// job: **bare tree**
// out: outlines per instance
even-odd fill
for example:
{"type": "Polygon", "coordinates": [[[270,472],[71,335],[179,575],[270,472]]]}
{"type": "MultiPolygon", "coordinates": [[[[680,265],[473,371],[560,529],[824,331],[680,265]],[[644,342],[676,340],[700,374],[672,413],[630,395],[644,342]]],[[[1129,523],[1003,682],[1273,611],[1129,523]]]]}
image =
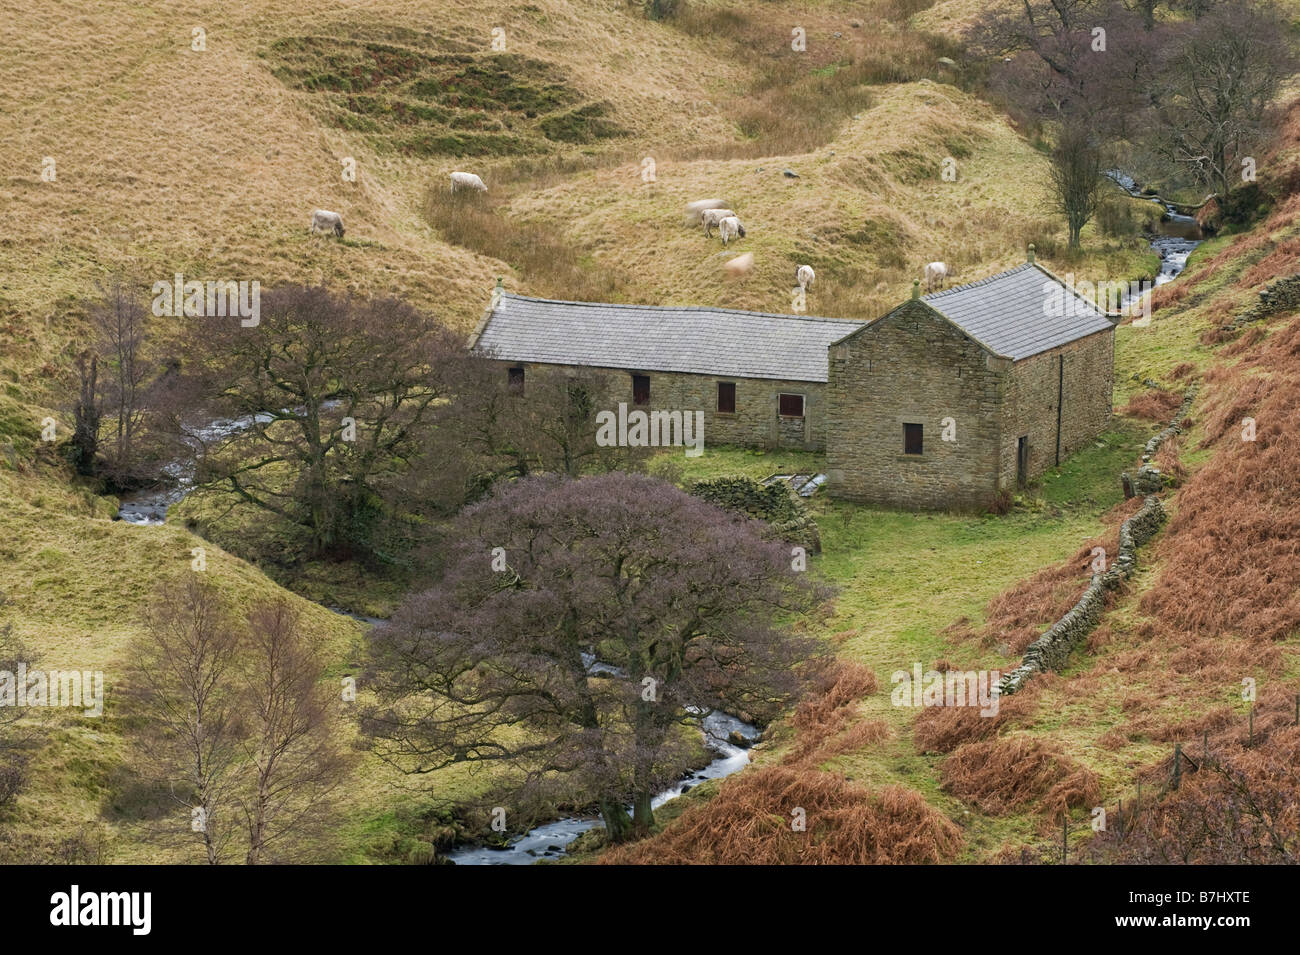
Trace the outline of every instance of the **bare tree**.
{"type": "MultiPolygon", "coordinates": [[[[207,387],[193,390],[200,402],[246,420],[248,428],[205,443],[188,434],[198,459],[197,481],[226,487],[243,501],[308,532],[312,554],[346,556],[354,548],[369,550],[385,487],[422,457],[438,410],[451,393],[455,364],[464,358],[463,341],[432,318],[393,298],[353,299],[319,287],[287,287],[262,295],[260,325],[246,329],[237,322],[215,322],[203,327],[199,358],[189,364],[206,374],[207,387]]],[[[179,408],[172,426],[178,430],[199,408],[179,408]]]]}
{"type": "Polygon", "coordinates": [[[313,643],[302,628],[300,614],[284,599],[259,605],[249,615],[249,653],[244,670],[242,700],[251,733],[242,745],[250,768],[249,789],[240,799],[248,837],[247,864],[259,864],[275,853],[282,858],[307,836],[321,837],[329,810],[328,797],[346,776],[351,763],[338,741],[341,697],[323,682],[324,666],[313,643]]]}
{"type": "Polygon", "coordinates": [[[1002,58],[993,75],[993,87],[1014,114],[1046,129],[1054,144],[1050,154],[1050,175],[1056,209],[1066,218],[1070,249],[1080,247],[1080,232],[1094,214],[1106,183],[1104,175],[1109,163],[1101,144],[1127,138],[1146,101],[1146,85],[1159,37],[1142,20],[1154,14],[1154,3],[1139,3],[1137,12],[1107,0],[1026,0],[990,18],[972,32],[972,43],[984,52],[1002,58]]]}
{"type": "Polygon", "coordinates": [[[1153,95],[1159,124],[1157,142],[1162,153],[1224,199],[1242,174],[1242,160],[1267,142],[1269,110],[1283,80],[1290,75],[1294,60],[1288,44],[1289,24],[1271,5],[1253,0],[1232,0],[1218,5],[1191,23],[1170,27],[1153,95]]]}
{"type": "MultiPolygon", "coordinates": [[[[0,705],[0,813],[12,806],[27,783],[28,751],[35,740],[34,731],[19,726],[19,720],[24,714],[15,705],[0,705]]],[[[0,624],[0,671],[16,674],[20,663],[26,663],[30,668],[35,662],[34,654],[14,635],[12,623],[0,624]]],[[[0,592],[0,606],[6,601],[0,592]]]]}
{"type": "Polygon", "coordinates": [[[1051,153],[1050,176],[1057,210],[1066,218],[1070,249],[1080,248],[1080,232],[1096,212],[1106,186],[1101,147],[1092,131],[1068,123],[1062,127],[1051,153]]]}
{"type": "Polygon", "coordinates": [[[101,441],[100,450],[105,451],[103,473],[115,487],[125,487],[140,477],[141,459],[141,440],[147,413],[147,391],[156,374],[155,364],[146,356],[146,322],[149,311],[134,287],[123,275],[117,275],[98,286],[99,298],[90,308],[90,318],[97,341],[96,346],[108,375],[99,381],[102,392],[101,406],[110,418],[110,432],[106,447],[101,441]]]}
{"type": "Polygon", "coordinates": [[[137,739],[145,773],[169,788],[172,798],[190,811],[183,828],[162,832],[165,841],[197,840],[209,865],[228,861],[236,827],[234,791],[240,780],[239,743],[244,734],[232,681],[240,650],[240,631],[213,586],[192,574],[184,584],[163,588],[150,604],[145,633],[133,646],[130,685],[142,729],[137,739]]]}
{"type": "Polygon", "coordinates": [[[102,402],[98,385],[98,356],[88,349],[77,355],[76,364],[78,384],[78,394],[73,407],[74,423],[74,432],[71,444],[71,461],[78,474],[87,476],[95,474],[99,443],[99,432],[102,413],[102,402]]]}
{"type": "Polygon", "coordinates": [[[378,753],[410,773],[422,773],[463,761],[512,767],[523,781],[514,798],[524,803],[530,790],[560,782],[595,802],[614,841],[651,826],[651,795],[683,767],[682,734],[674,727],[695,720],[700,709],[735,708],[772,715],[800,689],[800,663],[816,656],[814,646],[774,618],[810,613],[827,592],[792,568],[789,546],[761,540],[756,525],[646,476],[614,473],[575,480],[546,477],[516,481],[459,519],[447,572],[433,588],[409,599],[389,625],[373,633],[373,682],[381,702],[363,713],[363,726],[376,740],[378,753]],[[596,654],[603,654],[616,669],[591,667],[596,654]]]}

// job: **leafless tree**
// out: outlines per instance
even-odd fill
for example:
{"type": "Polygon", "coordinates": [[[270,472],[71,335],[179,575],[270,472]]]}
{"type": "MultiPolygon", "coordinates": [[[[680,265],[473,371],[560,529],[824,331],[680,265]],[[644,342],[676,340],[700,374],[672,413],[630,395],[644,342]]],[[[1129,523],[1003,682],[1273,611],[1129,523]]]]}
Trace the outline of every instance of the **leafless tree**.
{"type": "Polygon", "coordinates": [[[514,797],[522,803],[535,787],[563,785],[598,804],[610,838],[618,840],[652,825],[651,798],[656,789],[680,772],[683,756],[680,724],[695,719],[693,708],[735,708],[772,715],[797,692],[815,647],[776,619],[813,612],[828,592],[792,568],[789,547],[760,539],[756,525],[646,476],[613,473],[573,480],[542,476],[513,482],[459,518],[446,573],[433,588],[408,600],[390,625],[373,633],[374,664],[371,679],[381,701],[362,715],[381,755],[412,774],[462,762],[507,766],[524,782],[514,797]],[[589,664],[601,652],[619,669],[594,670],[589,664]]]}
{"type": "Polygon", "coordinates": [[[328,830],[321,824],[328,819],[330,794],[344,781],[352,763],[338,741],[341,721],[340,696],[323,681],[324,667],[314,643],[303,630],[300,615],[286,599],[258,605],[248,616],[249,652],[243,668],[243,687],[240,698],[250,732],[242,745],[249,767],[249,786],[240,798],[248,839],[247,864],[286,859],[311,835],[319,852],[319,840],[328,830]]]}
{"type": "Polygon", "coordinates": [[[1093,132],[1070,123],[1061,127],[1051,153],[1050,176],[1057,210],[1066,218],[1070,249],[1079,249],[1081,229],[1092,219],[1107,186],[1104,171],[1101,146],[1093,132]]]}
{"type": "Polygon", "coordinates": [[[75,364],[78,384],[78,394],[73,406],[74,430],[71,446],[71,461],[78,474],[86,476],[95,474],[99,443],[99,432],[102,413],[102,403],[98,383],[98,356],[88,349],[78,354],[75,364]]]}
{"type": "Polygon", "coordinates": [[[97,350],[107,374],[99,383],[102,393],[101,406],[110,418],[108,441],[99,443],[104,457],[102,472],[114,486],[124,487],[140,477],[143,432],[148,411],[147,392],[156,375],[155,363],[147,356],[146,325],[149,312],[136,287],[125,277],[119,274],[98,285],[99,297],[90,307],[90,317],[97,350]]]}
{"type": "MultiPolygon", "coordinates": [[[[19,720],[25,715],[15,706],[0,706],[0,813],[12,806],[27,782],[28,753],[34,741],[34,730],[19,725],[19,720]]],[[[35,655],[14,635],[12,623],[0,624],[0,671],[16,675],[20,663],[26,663],[29,668],[35,665],[35,655]]],[[[0,593],[0,605],[4,604],[4,596],[0,593]]]]}
{"type": "Polygon", "coordinates": [[[133,644],[130,691],[141,728],[137,740],[145,774],[167,787],[173,799],[190,811],[182,826],[159,833],[165,841],[198,842],[209,865],[228,861],[237,827],[234,791],[240,782],[239,745],[245,733],[232,680],[240,652],[240,629],[213,586],[194,573],[182,584],[162,588],[149,606],[146,633],[133,644]]]}
{"type": "Polygon", "coordinates": [[[1295,61],[1288,44],[1289,22],[1270,5],[1256,0],[1233,0],[1218,5],[1195,21],[1170,27],[1152,94],[1158,119],[1158,147],[1169,160],[1188,171],[1223,199],[1240,179],[1243,159],[1267,143],[1271,105],[1283,80],[1289,76],[1295,61]]]}
{"type": "MultiPolygon", "coordinates": [[[[189,362],[190,373],[204,373],[207,387],[191,389],[196,404],[246,419],[248,429],[205,443],[190,439],[197,457],[197,481],[226,487],[244,502],[308,532],[312,555],[368,553],[386,487],[422,457],[438,412],[452,392],[455,364],[464,358],[464,341],[427,315],[391,297],[361,300],[318,287],[290,286],[262,295],[260,325],[247,329],[238,322],[214,322],[202,327],[197,356],[189,362]]],[[[177,409],[175,429],[200,412],[195,408],[177,409]]]]}

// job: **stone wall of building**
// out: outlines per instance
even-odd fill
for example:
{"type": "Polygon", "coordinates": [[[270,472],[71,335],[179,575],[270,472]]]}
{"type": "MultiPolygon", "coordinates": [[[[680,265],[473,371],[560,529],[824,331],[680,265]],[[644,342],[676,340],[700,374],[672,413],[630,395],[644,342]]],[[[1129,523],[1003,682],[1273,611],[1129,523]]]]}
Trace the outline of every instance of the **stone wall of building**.
{"type": "Polygon", "coordinates": [[[617,412],[620,401],[627,404],[628,410],[704,412],[704,445],[737,445],[768,448],[789,447],[821,452],[826,446],[824,383],[722,377],[659,371],[637,371],[501,361],[503,381],[509,368],[524,368],[526,396],[529,381],[578,375],[597,382],[596,409],[617,412]],[[781,393],[804,395],[804,419],[778,416],[778,397],[781,393]],[[735,383],[735,414],[717,412],[717,382],[735,383]],[[633,405],[633,374],[644,374],[650,378],[650,403],[643,406],[633,405]]]}
{"type": "Polygon", "coordinates": [[[1114,332],[1107,330],[1015,363],[1009,374],[1003,413],[1000,481],[1003,488],[1015,487],[1018,476],[1018,438],[1028,436],[1028,471],[1025,479],[1032,481],[1056,464],[1058,392],[1061,396],[1061,423],[1060,460],[1087,444],[1107,427],[1112,413],[1114,332]]]}
{"type": "Polygon", "coordinates": [[[868,504],[909,509],[982,509],[992,501],[998,472],[1000,410],[1010,362],[993,356],[923,302],[912,299],[843,342],[831,346],[827,390],[827,489],[833,496],[868,504]],[[904,424],[922,424],[922,455],[904,454],[904,424]],[[946,418],[953,439],[943,440],[946,418]]]}

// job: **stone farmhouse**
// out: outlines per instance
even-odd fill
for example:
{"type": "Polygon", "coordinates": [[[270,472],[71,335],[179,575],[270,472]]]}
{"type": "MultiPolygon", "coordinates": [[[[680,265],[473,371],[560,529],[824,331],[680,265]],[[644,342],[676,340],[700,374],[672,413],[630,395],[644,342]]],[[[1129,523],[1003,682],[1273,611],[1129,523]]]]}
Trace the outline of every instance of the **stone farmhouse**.
{"type": "Polygon", "coordinates": [[[1015,269],[922,297],[915,286],[911,299],[871,322],[711,308],[568,302],[497,293],[469,343],[499,362],[509,383],[527,392],[528,383],[549,377],[582,375],[595,385],[596,408],[703,412],[706,443],[825,451],[828,492],[836,497],[875,505],[913,509],[983,509],[1001,492],[1031,481],[1103,431],[1111,415],[1114,323],[1107,314],[1030,259],[1015,269]]]}

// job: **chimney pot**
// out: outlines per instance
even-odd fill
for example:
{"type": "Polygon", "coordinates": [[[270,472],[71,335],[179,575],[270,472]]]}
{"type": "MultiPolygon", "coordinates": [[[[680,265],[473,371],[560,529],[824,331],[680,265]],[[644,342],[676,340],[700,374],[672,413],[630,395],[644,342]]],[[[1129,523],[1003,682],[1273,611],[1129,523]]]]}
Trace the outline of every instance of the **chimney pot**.
{"type": "Polygon", "coordinates": [[[918,300],[920,296],[919,290],[920,280],[914,279],[913,283],[912,296],[911,296],[913,300],[918,300]]]}
{"type": "Polygon", "coordinates": [[[1027,262],[1031,264],[1035,262],[1035,245],[1031,242],[1028,246],[1027,257],[1027,262]]]}

